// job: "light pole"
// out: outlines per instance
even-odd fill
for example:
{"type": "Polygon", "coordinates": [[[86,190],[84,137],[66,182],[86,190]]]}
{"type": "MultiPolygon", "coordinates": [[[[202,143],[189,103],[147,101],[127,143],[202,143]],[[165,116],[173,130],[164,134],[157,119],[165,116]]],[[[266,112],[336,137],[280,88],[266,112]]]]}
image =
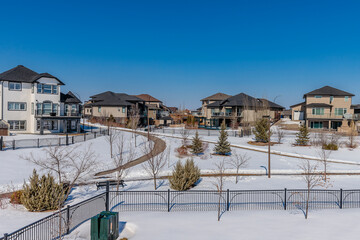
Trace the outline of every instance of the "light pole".
{"type": "Polygon", "coordinates": [[[271,133],[270,126],[271,128],[270,121],[270,117],[268,114],[267,116],[263,116],[263,117],[268,119],[268,178],[271,178],[271,155],[270,150],[271,144],[270,139],[271,141],[271,133]]]}

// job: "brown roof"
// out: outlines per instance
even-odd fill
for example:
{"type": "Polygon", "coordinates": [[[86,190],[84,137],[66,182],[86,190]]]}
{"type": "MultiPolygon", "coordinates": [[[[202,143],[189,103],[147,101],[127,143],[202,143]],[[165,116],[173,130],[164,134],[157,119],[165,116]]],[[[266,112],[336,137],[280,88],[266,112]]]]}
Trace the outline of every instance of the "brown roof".
{"type": "Polygon", "coordinates": [[[292,108],[296,106],[303,105],[305,105],[305,102],[300,102],[302,103],[295,104],[290,106],[290,108],[292,108]]]}
{"type": "Polygon", "coordinates": [[[329,86],[325,86],[321,88],[320,88],[305,94],[304,97],[308,95],[322,95],[339,96],[354,96],[354,94],[337,89],[329,86]]]}
{"type": "Polygon", "coordinates": [[[219,101],[224,100],[232,96],[230,95],[229,95],[222,93],[217,93],[215,94],[205,98],[201,99],[201,101],[212,100],[219,101]]]}
{"type": "Polygon", "coordinates": [[[155,98],[148,94],[141,94],[139,95],[134,95],[137,97],[147,102],[163,102],[155,98]]]}

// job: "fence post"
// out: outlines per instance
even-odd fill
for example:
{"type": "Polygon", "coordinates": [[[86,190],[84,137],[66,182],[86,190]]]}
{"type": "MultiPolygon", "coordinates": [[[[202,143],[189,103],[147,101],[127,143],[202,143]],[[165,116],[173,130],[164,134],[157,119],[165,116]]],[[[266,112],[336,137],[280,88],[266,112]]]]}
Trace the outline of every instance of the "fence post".
{"type": "Polygon", "coordinates": [[[4,150],[3,149],[3,136],[1,136],[0,141],[0,151],[4,150]]]}
{"type": "Polygon", "coordinates": [[[66,216],[66,225],[67,223],[66,228],[66,234],[69,234],[70,232],[70,205],[67,205],[66,216]]]}
{"type": "Polygon", "coordinates": [[[343,206],[343,189],[340,189],[340,204],[339,205],[341,206],[339,206],[341,210],[343,206]]]}
{"type": "Polygon", "coordinates": [[[72,136],[72,144],[74,144],[74,136],[72,136]]]}
{"type": "Polygon", "coordinates": [[[229,211],[230,203],[230,198],[229,189],[227,189],[227,211],[229,211]]]}
{"type": "Polygon", "coordinates": [[[40,139],[38,137],[37,142],[37,147],[40,148],[40,139]]]}
{"type": "Polygon", "coordinates": [[[66,133],[66,145],[69,145],[68,133],[67,135],[66,133]]]}
{"type": "Polygon", "coordinates": [[[16,147],[15,144],[15,140],[13,140],[13,149],[14,151],[16,147]]]}
{"type": "Polygon", "coordinates": [[[208,136],[210,136],[210,130],[208,130],[208,136]]]}
{"type": "Polygon", "coordinates": [[[284,210],[286,210],[287,206],[287,188],[285,188],[284,191],[284,210]]]}
{"type": "Polygon", "coordinates": [[[4,240],[8,240],[8,234],[6,232],[4,235],[4,240]]]}
{"type": "Polygon", "coordinates": [[[86,140],[86,131],[84,134],[84,143],[86,140]]]}
{"type": "Polygon", "coordinates": [[[58,141],[58,145],[61,146],[61,138],[59,136],[58,141]]]}
{"type": "Polygon", "coordinates": [[[106,197],[105,201],[106,199],[105,206],[105,210],[108,211],[109,211],[109,197],[110,183],[108,180],[106,183],[106,192],[105,197],[106,197]]]}
{"type": "Polygon", "coordinates": [[[94,138],[96,138],[96,132],[94,132],[94,138]]]}
{"type": "Polygon", "coordinates": [[[167,200],[168,208],[168,212],[170,212],[170,189],[168,189],[168,202],[167,200]]]}

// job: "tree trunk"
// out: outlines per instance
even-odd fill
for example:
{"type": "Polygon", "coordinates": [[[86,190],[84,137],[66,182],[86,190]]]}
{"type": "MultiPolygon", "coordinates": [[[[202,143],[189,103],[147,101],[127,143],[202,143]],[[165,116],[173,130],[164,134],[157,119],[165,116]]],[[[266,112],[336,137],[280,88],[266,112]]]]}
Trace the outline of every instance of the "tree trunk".
{"type": "Polygon", "coordinates": [[[158,189],[157,188],[156,176],[153,177],[154,185],[154,190],[158,189]]]}
{"type": "Polygon", "coordinates": [[[310,190],[308,187],[307,195],[306,204],[305,219],[309,218],[308,217],[309,202],[310,196],[310,190]]]}

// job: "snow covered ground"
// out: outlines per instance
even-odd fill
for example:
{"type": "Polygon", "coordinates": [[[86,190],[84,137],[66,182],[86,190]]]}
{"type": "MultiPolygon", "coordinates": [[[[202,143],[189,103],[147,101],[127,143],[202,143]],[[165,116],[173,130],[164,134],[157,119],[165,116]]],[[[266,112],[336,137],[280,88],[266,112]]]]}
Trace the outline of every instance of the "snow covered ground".
{"type": "MultiPolygon", "coordinates": [[[[262,239],[277,240],[281,239],[304,240],[335,240],[342,239],[353,240],[358,239],[360,232],[357,220],[360,214],[360,209],[345,209],[341,210],[331,210],[311,211],[309,215],[309,219],[305,220],[303,214],[298,211],[241,211],[227,212],[223,214],[220,222],[217,221],[217,212],[122,212],[120,215],[120,224],[122,231],[119,239],[123,237],[133,240],[144,240],[149,239],[166,240],[170,239],[174,240],[193,239],[201,240],[230,239],[228,240],[236,239],[257,240],[262,239]]],[[[66,239],[76,239],[81,240],[90,239],[90,223],[86,222],[74,231],[66,239]]]]}

